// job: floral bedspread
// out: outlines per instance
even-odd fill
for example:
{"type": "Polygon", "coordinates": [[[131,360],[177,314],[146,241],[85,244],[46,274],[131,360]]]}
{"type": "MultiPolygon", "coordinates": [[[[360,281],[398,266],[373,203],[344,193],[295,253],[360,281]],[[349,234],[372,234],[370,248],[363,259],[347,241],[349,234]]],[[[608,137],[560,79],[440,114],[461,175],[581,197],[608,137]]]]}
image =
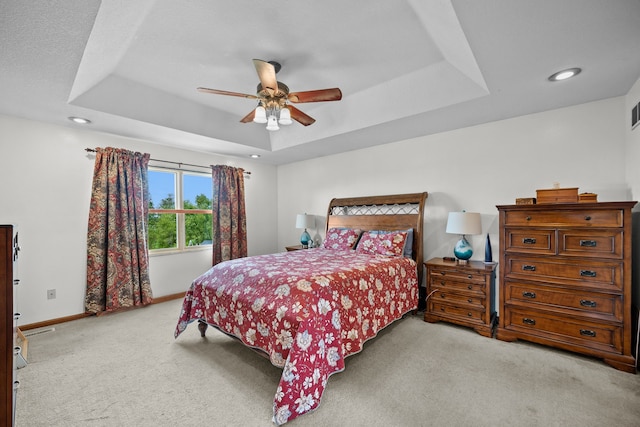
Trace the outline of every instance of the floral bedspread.
{"type": "Polygon", "coordinates": [[[344,370],[344,357],[361,351],[365,341],[373,337],[383,328],[418,306],[417,264],[409,258],[359,254],[352,250],[332,250],[318,248],[237,259],[216,265],[195,280],[186,294],[175,333],[176,338],[193,321],[202,320],[238,338],[248,346],[260,349],[267,353],[273,364],[284,369],[275,394],[273,422],[280,425],[317,408],[330,375],[344,370]]]}

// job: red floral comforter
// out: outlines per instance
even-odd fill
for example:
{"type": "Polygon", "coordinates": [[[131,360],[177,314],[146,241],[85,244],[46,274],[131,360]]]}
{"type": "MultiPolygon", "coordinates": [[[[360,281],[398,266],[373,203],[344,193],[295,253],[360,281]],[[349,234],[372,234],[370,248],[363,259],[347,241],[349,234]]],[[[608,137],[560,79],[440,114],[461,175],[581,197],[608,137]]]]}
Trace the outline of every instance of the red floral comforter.
{"type": "Polygon", "coordinates": [[[176,338],[193,320],[202,320],[238,338],[248,346],[260,349],[267,353],[274,365],[284,368],[274,399],[274,422],[280,425],[318,407],[329,376],[344,369],[344,357],[362,351],[363,343],[374,336],[383,328],[409,311],[417,308],[418,290],[416,262],[408,258],[357,254],[352,250],[338,251],[319,248],[243,258],[218,264],[195,280],[186,294],[175,333],[176,338]]]}

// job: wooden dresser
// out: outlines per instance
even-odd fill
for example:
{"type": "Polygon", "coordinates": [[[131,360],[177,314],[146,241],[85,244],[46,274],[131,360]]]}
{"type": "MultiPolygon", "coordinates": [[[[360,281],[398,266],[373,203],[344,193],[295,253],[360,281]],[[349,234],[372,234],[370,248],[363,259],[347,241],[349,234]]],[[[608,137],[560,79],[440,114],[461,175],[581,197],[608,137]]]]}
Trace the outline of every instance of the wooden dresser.
{"type": "Polygon", "coordinates": [[[455,261],[445,261],[441,258],[434,258],[425,263],[427,274],[426,282],[428,299],[426,305],[424,320],[431,323],[442,321],[449,322],[472,328],[481,335],[489,337],[493,336],[496,315],[494,299],[495,274],[496,264],[477,261],[470,261],[466,264],[459,264],[455,261]]]}
{"type": "Polygon", "coordinates": [[[0,426],[14,426],[15,396],[18,383],[16,373],[16,320],[19,314],[15,313],[15,297],[14,286],[18,285],[18,280],[14,277],[15,273],[14,265],[16,261],[19,248],[17,234],[15,227],[10,225],[0,225],[0,314],[3,326],[0,330],[0,356],[2,360],[2,369],[0,369],[0,402],[1,406],[0,413],[0,426]]]}
{"type": "Polygon", "coordinates": [[[637,202],[608,202],[604,203],[578,203],[498,206],[500,233],[499,325],[496,334],[497,339],[508,341],[521,339],[601,358],[608,364],[620,370],[635,373],[635,360],[632,354],[631,283],[631,209],[637,202]]]}

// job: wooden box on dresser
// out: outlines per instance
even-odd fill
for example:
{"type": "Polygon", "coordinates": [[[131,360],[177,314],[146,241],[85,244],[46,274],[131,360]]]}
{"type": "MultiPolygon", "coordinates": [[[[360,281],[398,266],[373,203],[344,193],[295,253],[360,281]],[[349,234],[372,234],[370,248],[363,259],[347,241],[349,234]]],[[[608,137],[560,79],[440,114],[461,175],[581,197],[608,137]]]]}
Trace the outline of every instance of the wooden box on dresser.
{"type": "Polygon", "coordinates": [[[635,360],[632,354],[631,281],[631,209],[637,202],[607,202],[603,203],[578,203],[498,206],[500,234],[499,324],[496,333],[498,339],[506,341],[521,339],[603,359],[608,364],[620,370],[635,373],[635,360]]]}
{"type": "Polygon", "coordinates": [[[431,323],[442,321],[449,322],[472,328],[481,335],[489,337],[493,336],[496,315],[494,293],[496,264],[477,261],[469,261],[465,264],[460,264],[455,261],[445,261],[441,258],[435,258],[424,263],[427,271],[426,285],[427,298],[424,320],[431,323]]]}
{"type": "Polygon", "coordinates": [[[0,314],[3,324],[0,333],[0,353],[2,360],[2,368],[0,372],[0,400],[2,407],[0,411],[0,426],[14,426],[15,396],[18,383],[16,373],[16,327],[15,298],[14,286],[18,284],[18,280],[15,276],[15,270],[14,265],[17,259],[17,254],[19,250],[16,227],[9,225],[0,225],[0,314]]]}

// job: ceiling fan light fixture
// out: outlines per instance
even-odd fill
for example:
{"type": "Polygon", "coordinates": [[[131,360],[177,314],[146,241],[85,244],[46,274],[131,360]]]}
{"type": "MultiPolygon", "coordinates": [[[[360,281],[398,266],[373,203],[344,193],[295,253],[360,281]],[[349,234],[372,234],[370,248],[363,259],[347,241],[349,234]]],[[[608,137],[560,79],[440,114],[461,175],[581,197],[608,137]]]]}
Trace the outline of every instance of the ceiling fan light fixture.
{"type": "Polygon", "coordinates": [[[292,123],[290,112],[291,111],[287,108],[281,108],[280,113],[279,124],[284,125],[291,125],[292,123]]]}
{"type": "Polygon", "coordinates": [[[264,107],[260,106],[258,106],[255,110],[255,115],[253,121],[256,123],[260,123],[262,124],[267,123],[266,111],[264,107]]]}
{"type": "Polygon", "coordinates": [[[575,76],[581,72],[581,69],[576,67],[577,68],[571,68],[556,72],[549,77],[548,80],[553,82],[565,80],[575,76]]]}
{"type": "Polygon", "coordinates": [[[270,131],[275,131],[279,130],[277,119],[278,118],[274,115],[270,115],[268,118],[267,125],[266,129],[270,131]]]}

